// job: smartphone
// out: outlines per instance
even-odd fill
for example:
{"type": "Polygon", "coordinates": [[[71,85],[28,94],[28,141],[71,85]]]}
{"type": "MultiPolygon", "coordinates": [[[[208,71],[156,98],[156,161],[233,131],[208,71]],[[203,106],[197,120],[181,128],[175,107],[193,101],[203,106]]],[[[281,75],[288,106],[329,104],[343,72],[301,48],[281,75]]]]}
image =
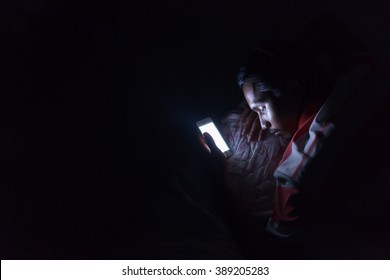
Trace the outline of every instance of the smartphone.
{"type": "Polygon", "coordinates": [[[231,150],[224,139],[223,138],[220,132],[211,118],[204,118],[204,119],[197,121],[196,124],[202,134],[205,132],[209,133],[211,135],[217,146],[223,153],[226,157],[228,157],[232,155],[232,151],[231,150]]]}

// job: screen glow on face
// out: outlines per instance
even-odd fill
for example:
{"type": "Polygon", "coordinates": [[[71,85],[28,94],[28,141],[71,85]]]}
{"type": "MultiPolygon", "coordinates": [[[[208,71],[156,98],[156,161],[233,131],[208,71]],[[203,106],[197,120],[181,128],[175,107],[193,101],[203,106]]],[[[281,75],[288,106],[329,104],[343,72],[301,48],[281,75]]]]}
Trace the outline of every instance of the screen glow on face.
{"type": "Polygon", "coordinates": [[[229,149],[226,143],[217,129],[214,123],[210,122],[211,123],[208,123],[199,127],[202,133],[207,132],[211,135],[217,146],[222,152],[225,152],[229,150],[229,149]]]}

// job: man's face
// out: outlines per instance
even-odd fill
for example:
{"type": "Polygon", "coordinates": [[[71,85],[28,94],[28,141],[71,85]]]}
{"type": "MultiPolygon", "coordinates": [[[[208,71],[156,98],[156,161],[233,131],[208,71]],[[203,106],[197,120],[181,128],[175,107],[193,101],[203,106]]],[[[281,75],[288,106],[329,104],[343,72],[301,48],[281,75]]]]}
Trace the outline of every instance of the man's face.
{"type": "Polygon", "coordinates": [[[243,93],[248,104],[251,109],[258,114],[260,121],[261,128],[275,134],[285,138],[290,138],[294,134],[298,127],[299,115],[300,114],[299,101],[296,95],[288,92],[284,95],[280,97],[275,97],[272,92],[264,91],[256,91],[252,83],[250,82],[245,82],[243,86],[243,93]]]}

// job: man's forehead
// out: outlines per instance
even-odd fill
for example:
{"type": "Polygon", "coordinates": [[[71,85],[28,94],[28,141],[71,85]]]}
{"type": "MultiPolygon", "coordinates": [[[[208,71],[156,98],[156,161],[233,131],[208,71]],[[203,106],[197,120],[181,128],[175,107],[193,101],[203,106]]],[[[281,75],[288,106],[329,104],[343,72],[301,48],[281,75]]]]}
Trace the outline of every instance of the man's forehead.
{"type": "Polygon", "coordinates": [[[252,86],[255,91],[262,91],[266,92],[273,91],[274,89],[274,87],[272,87],[268,84],[270,83],[263,82],[260,78],[256,77],[252,77],[245,79],[244,85],[247,84],[253,85],[252,86]]]}
{"type": "MultiPolygon", "coordinates": [[[[257,92],[251,88],[247,88],[247,90],[244,90],[245,95],[244,93],[246,99],[248,103],[259,103],[267,101],[269,98],[269,93],[271,92],[257,92]]],[[[247,87],[251,87],[250,83],[247,87]]]]}

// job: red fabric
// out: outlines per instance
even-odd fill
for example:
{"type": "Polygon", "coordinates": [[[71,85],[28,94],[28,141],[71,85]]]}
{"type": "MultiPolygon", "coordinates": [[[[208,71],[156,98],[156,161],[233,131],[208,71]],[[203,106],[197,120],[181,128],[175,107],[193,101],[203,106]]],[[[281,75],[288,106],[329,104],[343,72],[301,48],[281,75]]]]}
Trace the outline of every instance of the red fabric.
{"type": "MultiPolygon", "coordinates": [[[[328,217],[329,212],[337,208],[343,211],[354,211],[360,213],[359,218],[364,215],[358,211],[372,213],[367,210],[379,208],[373,205],[366,209],[361,209],[352,202],[360,203],[357,197],[364,203],[364,197],[357,194],[370,190],[375,184],[379,184],[375,192],[386,192],[380,185],[380,180],[375,183],[369,181],[375,179],[382,167],[386,165],[388,150],[384,144],[386,137],[378,132],[378,127],[388,132],[388,115],[389,109],[388,98],[380,102],[380,94],[389,87],[384,76],[380,76],[369,71],[369,80],[361,80],[360,87],[352,89],[350,97],[343,106],[334,123],[315,121],[316,112],[321,108],[321,104],[314,105],[302,114],[299,128],[292,138],[275,172],[277,180],[274,211],[267,229],[273,234],[281,236],[290,236],[289,229],[290,227],[292,236],[297,226],[302,225],[302,212],[309,216],[314,216],[306,211],[316,208],[320,212],[328,217]],[[336,152],[332,152],[328,158],[333,161],[314,167],[320,176],[327,173],[328,177],[313,177],[310,186],[310,192],[322,205],[315,204],[311,199],[303,201],[301,190],[302,176],[306,177],[309,166],[327,139],[332,133],[336,122],[340,130],[336,139],[341,141],[332,141],[332,147],[338,148],[336,152]],[[377,100],[373,103],[365,102],[373,98],[377,100]],[[359,110],[361,104],[366,107],[364,111],[359,110]],[[333,171],[328,174],[325,169],[333,171]],[[315,112],[309,116],[309,112],[315,112]],[[374,93],[375,89],[379,93],[374,93]],[[317,111],[313,111],[316,106],[317,111]],[[309,204],[311,208],[306,208],[309,204]]],[[[366,215],[366,219],[375,219],[376,215],[366,215]]],[[[380,202],[381,196],[371,192],[380,202]]]]}
{"type": "Polygon", "coordinates": [[[276,202],[272,216],[273,221],[277,223],[286,222],[293,222],[297,220],[298,216],[294,213],[295,207],[294,203],[292,203],[292,198],[300,192],[296,187],[292,186],[285,186],[282,188],[277,184],[275,194],[275,200],[276,202]]]}
{"type": "Polygon", "coordinates": [[[318,97],[314,100],[307,104],[304,110],[301,114],[299,119],[298,130],[303,126],[304,126],[310,118],[312,121],[315,115],[319,110],[325,101],[329,94],[329,93],[326,94],[324,94],[318,97]]]}

